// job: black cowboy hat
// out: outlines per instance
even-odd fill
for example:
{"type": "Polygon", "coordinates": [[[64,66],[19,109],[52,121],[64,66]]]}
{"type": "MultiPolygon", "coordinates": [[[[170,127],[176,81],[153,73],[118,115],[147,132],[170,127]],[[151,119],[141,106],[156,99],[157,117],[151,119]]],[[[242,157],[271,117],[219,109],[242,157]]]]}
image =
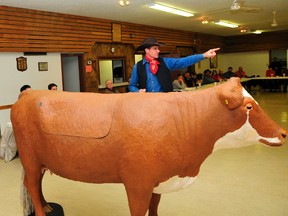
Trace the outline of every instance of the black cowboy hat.
{"type": "Polygon", "coordinates": [[[152,46],[161,46],[165,45],[165,43],[157,42],[157,39],[155,37],[151,37],[149,38],[145,38],[140,46],[137,47],[136,50],[137,51],[145,50],[145,48],[148,48],[152,46]]]}

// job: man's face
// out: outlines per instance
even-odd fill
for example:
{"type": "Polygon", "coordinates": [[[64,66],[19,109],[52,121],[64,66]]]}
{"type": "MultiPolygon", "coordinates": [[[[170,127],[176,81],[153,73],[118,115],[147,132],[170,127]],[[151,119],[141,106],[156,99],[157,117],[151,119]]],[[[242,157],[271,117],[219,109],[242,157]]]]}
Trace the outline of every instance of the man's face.
{"type": "Polygon", "coordinates": [[[159,51],[159,46],[153,46],[149,48],[146,48],[145,50],[146,54],[150,56],[150,57],[155,59],[159,57],[160,49],[159,51]]]}
{"type": "Polygon", "coordinates": [[[113,89],[113,85],[112,81],[107,81],[106,84],[106,88],[113,90],[111,89],[113,89]]]}

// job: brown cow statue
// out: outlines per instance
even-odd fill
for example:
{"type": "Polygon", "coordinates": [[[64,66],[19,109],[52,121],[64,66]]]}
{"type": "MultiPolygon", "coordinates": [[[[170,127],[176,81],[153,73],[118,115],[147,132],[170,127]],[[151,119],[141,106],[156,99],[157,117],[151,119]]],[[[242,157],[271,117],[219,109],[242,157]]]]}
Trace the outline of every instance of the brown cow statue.
{"type": "Polygon", "coordinates": [[[93,93],[76,93],[34,90],[23,92],[11,111],[11,118],[20,158],[25,172],[24,183],[31,197],[35,210],[36,216],[44,216],[49,209],[42,193],[41,184],[43,176],[43,170],[48,169],[52,172],[67,179],[90,183],[123,183],[126,189],[131,216],[144,216],[148,210],[150,216],[157,216],[157,210],[161,194],[182,189],[190,185],[198,174],[201,164],[213,151],[224,148],[235,148],[254,144],[258,141],[270,146],[281,146],[286,141],[286,131],[269,118],[246,90],[242,87],[238,78],[232,78],[228,81],[214,87],[192,92],[172,93],[131,93],[110,95],[93,93]],[[221,113],[221,118],[215,118],[214,112],[221,113]]]}

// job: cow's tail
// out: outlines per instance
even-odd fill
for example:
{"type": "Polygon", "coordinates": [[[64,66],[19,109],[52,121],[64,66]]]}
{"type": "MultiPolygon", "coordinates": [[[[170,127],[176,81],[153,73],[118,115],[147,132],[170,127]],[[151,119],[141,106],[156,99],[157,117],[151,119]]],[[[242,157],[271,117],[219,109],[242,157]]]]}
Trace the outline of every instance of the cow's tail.
{"type": "Polygon", "coordinates": [[[25,188],[24,181],[25,173],[24,169],[22,169],[22,173],[20,189],[20,198],[22,203],[23,209],[23,214],[24,216],[28,216],[34,212],[34,208],[31,197],[30,196],[28,192],[26,186],[25,188]]]}

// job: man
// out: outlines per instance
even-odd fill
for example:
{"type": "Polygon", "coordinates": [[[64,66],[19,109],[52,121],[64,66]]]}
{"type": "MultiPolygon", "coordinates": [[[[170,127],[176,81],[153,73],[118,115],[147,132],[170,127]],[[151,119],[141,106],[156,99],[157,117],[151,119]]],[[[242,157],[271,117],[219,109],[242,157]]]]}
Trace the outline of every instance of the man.
{"type": "Polygon", "coordinates": [[[181,91],[185,89],[187,87],[184,81],[183,75],[180,73],[177,75],[177,79],[175,79],[172,83],[173,87],[173,91],[181,91]]]}
{"type": "Polygon", "coordinates": [[[209,84],[216,82],[211,76],[211,71],[208,69],[207,68],[204,72],[203,80],[202,84],[204,85],[209,84]]]}
{"type": "Polygon", "coordinates": [[[20,92],[22,92],[26,90],[31,90],[32,89],[30,85],[24,84],[26,85],[24,85],[20,88],[20,92]]]}
{"type": "Polygon", "coordinates": [[[223,74],[224,78],[226,79],[230,79],[231,77],[235,77],[235,72],[234,74],[233,69],[230,65],[230,67],[228,67],[228,71],[223,74]]]}
{"type": "Polygon", "coordinates": [[[235,76],[241,78],[246,78],[247,76],[247,74],[244,70],[243,72],[243,68],[241,65],[238,70],[238,71],[235,72],[235,76]]]}
{"type": "Polygon", "coordinates": [[[118,93],[120,93],[115,89],[113,87],[113,82],[110,80],[106,80],[105,84],[106,88],[104,92],[105,93],[111,94],[118,93]]]}
{"type": "Polygon", "coordinates": [[[184,78],[183,76],[185,82],[188,88],[189,87],[194,87],[195,86],[193,82],[193,80],[191,76],[190,72],[186,71],[184,74],[184,78]]]}
{"type": "Polygon", "coordinates": [[[144,50],[145,54],[145,58],[134,65],[132,72],[129,88],[130,92],[169,92],[173,91],[173,89],[170,71],[173,71],[187,67],[200,61],[206,58],[212,58],[216,55],[216,51],[221,48],[211,49],[203,54],[197,54],[181,58],[165,58],[159,57],[160,50],[159,49],[160,46],[164,45],[164,43],[159,43],[155,37],[154,37],[144,39],[141,45],[136,48],[137,51],[144,50]]]}
{"type": "Polygon", "coordinates": [[[48,90],[57,90],[58,89],[56,84],[54,83],[50,83],[48,86],[48,90]]]}

